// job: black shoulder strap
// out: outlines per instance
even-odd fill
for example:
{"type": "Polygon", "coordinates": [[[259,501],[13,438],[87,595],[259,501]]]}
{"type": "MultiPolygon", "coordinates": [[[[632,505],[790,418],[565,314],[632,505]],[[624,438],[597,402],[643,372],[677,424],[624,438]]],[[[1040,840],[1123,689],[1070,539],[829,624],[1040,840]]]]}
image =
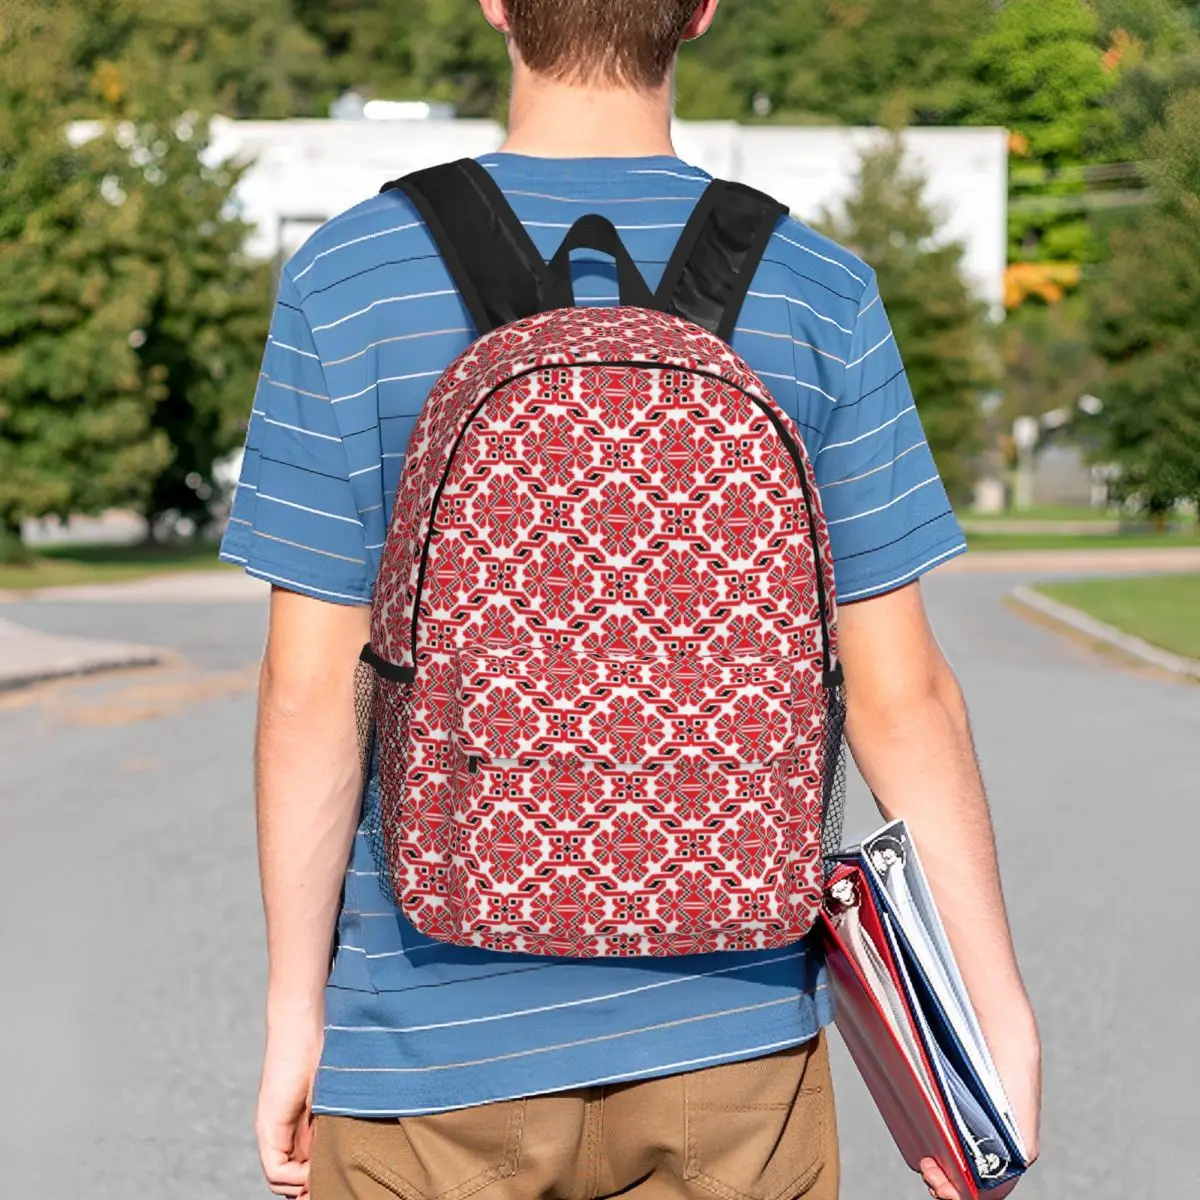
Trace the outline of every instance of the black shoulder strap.
{"type": "MultiPolygon", "coordinates": [[[[417,172],[386,185],[382,191],[399,190],[410,199],[428,228],[481,336],[499,327],[543,311],[562,302],[555,289],[553,273],[490,174],[474,160],[466,159],[417,172]]],[[[745,298],[777,223],[789,210],[772,198],[742,184],[714,180],[699,201],[670,260],[653,305],[699,325],[729,342],[745,298]]]]}
{"type": "Polygon", "coordinates": [[[508,323],[542,312],[551,287],[548,266],[490,174],[474,160],[466,159],[414,173],[386,185],[381,191],[398,190],[407,195],[426,224],[481,336],[508,323]]]}
{"type": "Polygon", "coordinates": [[[779,220],[789,212],[787,208],[767,195],[739,183],[714,181],[702,196],[668,264],[655,300],[658,307],[703,327],[727,342],[731,341],[738,318],[753,279],[779,220]]]}

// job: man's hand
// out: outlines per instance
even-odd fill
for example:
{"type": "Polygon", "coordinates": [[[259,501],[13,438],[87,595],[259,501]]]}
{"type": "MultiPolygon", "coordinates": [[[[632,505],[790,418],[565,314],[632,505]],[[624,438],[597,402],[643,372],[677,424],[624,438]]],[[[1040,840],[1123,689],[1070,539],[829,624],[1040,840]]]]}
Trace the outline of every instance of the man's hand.
{"type": "MultiPolygon", "coordinates": [[[[1001,888],[990,814],[976,759],[967,712],[958,684],[930,629],[918,584],[841,608],[839,638],[847,692],[847,736],[857,764],[886,819],[904,818],[917,844],[952,947],[1032,1161],[1038,1154],[1040,1099],[1040,1048],[1036,1022],[1017,966],[1001,888]]],[[[937,1165],[929,1161],[922,1174],[937,1200],[960,1200],[937,1165]]]]}
{"type": "Polygon", "coordinates": [[[292,1197],[306,1196],[311,1139],[311,1094],[323,1044],[323,992],[327,981],[340,898],[360,805],[362,784],[355,720],[354,676],[359,653],[369,634],[369,609],[341,607],[276,589],[272,597],[269,635],[260,688],[257,758],[257,798],[260,869],[268,938],[267,1042],[256,1125],[264,1172],[275,1194],[292,1197]]]}
{"type": "MultiPolygon", "coordinates": [[[[985,1031],[991,1053],[1005,1088],[1017,1126],[1021,1133],[1030,1165],[1039,1156],[1039,1129],[1041,1098],[1041,1069],[1040,1046],[1036,1025],[1019,1013],[1017,1020],[1002,1027],[993,1026],[985,1031]]],[[[922,1176],[935,1200],[966,1200],[951,1184],[941,1167],[931,1158],[921,1163],[922,1176]]]]}
{"type": "MultiPolygon", "coordinates": [[[[1039,1155],[1039,1132],[1041,1097],[1041,1062],[1038,1032],[1030,1014],[1018,1010],[1012,1020],[998,1023],[995,1019],[984,1031],[998,1072],[1004,1085],[1014,1118],[1021,1133],[1029,1163],[1033,1163],[1039,1155]]],[[[939,1165],[933,1159],[922,1162],[922,1176],[935,1200],[967,1200],[952,1185],[939,1165]]]]}
{"type": "Polygon", "coordinates": [[[932,1159],[926,1159],[921,1162],[921,1171],[923,1179],[929,1189],[931,1196],[938,1200],[968,1200],[960,1196],[936,1161],[932,1159]]]}
{"type": "Polygon", "coordinates": [[[306,1197],[308,1192],[312,1131],[312,1089],[321,1053],[323,1036],[321,1016],[308,1019],[299,1018],[288,1025],[280,1023],[269,1031],[257,1106],[256,1131],[262,1169],[272,1192],[283,1197],[306,1197]]]}

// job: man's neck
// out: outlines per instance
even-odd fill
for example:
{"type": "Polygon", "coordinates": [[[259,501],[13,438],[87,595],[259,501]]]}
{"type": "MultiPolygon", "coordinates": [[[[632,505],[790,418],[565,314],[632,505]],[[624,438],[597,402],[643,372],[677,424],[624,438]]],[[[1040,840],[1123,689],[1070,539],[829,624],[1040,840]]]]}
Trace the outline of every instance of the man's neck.
{"type": "Polygon", "coordinates": [[[675,154],[671,138],[672,92],[670,82],[651,94],[628,89],[606,89],[570,85],[533,74],[520,63],[516,64],[507,138],[502,151],[544,158],[637,157],[675,154]]]}

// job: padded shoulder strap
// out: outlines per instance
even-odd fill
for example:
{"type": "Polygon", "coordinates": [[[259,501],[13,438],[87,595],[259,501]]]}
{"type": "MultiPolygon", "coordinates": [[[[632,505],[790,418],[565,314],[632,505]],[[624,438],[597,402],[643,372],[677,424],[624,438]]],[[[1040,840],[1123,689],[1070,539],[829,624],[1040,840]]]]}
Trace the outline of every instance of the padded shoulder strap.
{"type": "Polygon", "coordinates": [[[407,195],[426,224],[481,336],[499,327],[542,311],[551,286],[547,265],[491,175],[474,160],[466,159],[414,173],[386,185],[381,191],[398,190],[407,195]]]}
{"type": "Polygon", "coordinates": [[[779,220],[789,212],[787,208],[767,195],[739,183],[714,181],[702,196],[667,267],[656,298],[658,307],[708,329],[726,342],[730,341],[750,286],[779,220]]]}

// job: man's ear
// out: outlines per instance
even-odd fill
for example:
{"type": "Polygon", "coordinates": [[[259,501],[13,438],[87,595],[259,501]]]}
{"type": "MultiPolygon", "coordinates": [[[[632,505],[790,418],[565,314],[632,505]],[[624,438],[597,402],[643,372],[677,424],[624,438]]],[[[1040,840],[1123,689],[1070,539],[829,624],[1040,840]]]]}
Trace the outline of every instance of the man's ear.
{"type": "Polygon", "coordinates": [[[508,34],[510,29],[507,0],[480,0],[481,7],[484,15],[491,26],[501,33],[508,34]]]}
{"type": "Polygon", "coordinates": [[[692,18],[684,31],[683,40],[688,41],[697,39],[704,35],[711,26],[716,14],[720,0],[699,0],[699,4],[692,18]]]}

